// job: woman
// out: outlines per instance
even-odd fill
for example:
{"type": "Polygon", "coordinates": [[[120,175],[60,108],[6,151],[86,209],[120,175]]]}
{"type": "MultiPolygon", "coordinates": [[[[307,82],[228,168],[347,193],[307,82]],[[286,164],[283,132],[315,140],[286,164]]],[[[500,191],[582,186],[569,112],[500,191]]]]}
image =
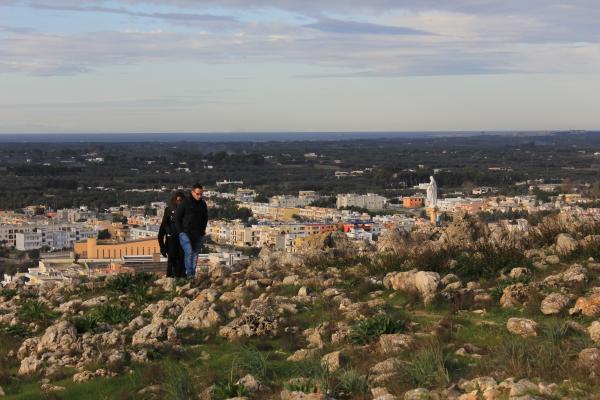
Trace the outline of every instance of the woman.
{"type": "Polygon", "coordinates": [[[184,277],[186,276],[183,256],[175,224],[175,217],[177,208],[185,198],[183,191],[175,191],[171,197],[169,203],[164,212],[158,235],[158,239],[162,255],[168,258],[167,277],[184,277]]]}

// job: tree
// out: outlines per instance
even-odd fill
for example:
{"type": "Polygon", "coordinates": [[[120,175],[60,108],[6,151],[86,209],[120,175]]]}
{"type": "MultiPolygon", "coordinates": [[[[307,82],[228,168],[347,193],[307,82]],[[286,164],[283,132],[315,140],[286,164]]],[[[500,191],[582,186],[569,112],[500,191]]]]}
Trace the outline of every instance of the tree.
{"type": "Polygon", "coordinates": [[[106,240],[111,238],[111,235],[108,229],[104,229],[104,230],[99,231],[97,237],[98,240],[106,240]]]}

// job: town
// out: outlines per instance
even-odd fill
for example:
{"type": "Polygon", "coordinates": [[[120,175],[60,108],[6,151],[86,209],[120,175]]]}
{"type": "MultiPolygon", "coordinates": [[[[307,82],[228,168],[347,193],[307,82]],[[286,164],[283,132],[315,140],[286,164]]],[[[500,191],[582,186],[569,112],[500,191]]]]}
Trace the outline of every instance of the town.
{"type": "MultiPolygon", "coordinates": [[[[410,232],[413,227],[425,224],[441,225],[450,221],[455,213],[468,213],[489,219],[488,225],[526,231],[531,226],[527,216],[557,214],[566,214],[593,221],[600,221],[600,210],[596,199],[582,195],[582,189],[571,186],[564,192],[561,184],[546,184],[541,180],[518,183],[528,186],[530,192],[556,193],[543,201],[535,195],[498,196],[494,187],[473,187],[470,193],[454,193],[435,200],[435,212],[424,195],[430,183],[422,183],[414,186],[414,194],[391,199],[375,194],[338,194],[333,207],[314,206],[325,199],[315,191],[304,190],[295,195],[274,195],[266,202],[255,201],[260,196],[256,190],[243,186],[243,182],[216,181],[205,194],[210,210],[219,209],[219,200],[234,201],[238,210],[246,209],[246,219],[211,219],[207,231],[209,251],[198,259],[200,265],[216,264],[228,266],[248,260],[264,248],[294,254],[310,236],[337,231],[343,232],[351,241],[375,242],[388,230],[410,232]]],[[[0,211],[0,242],[5,250],[2,260],[5,270],[2,283],[6,284],[22,277],[31,285],[124,273],[149,272],[161,275],[166,271],[166,258],[161,255],[156,237],[165,208],[165,201],[139,205],[116,205],[104,210],[96,210],[83,206],[76,208],[54,210],[47,205],[32,205],[16,210],[0,211]],[[24,268],[24,256],[38,263],[24,268]]],[[[169,191],[165,189],[164,194],[168,198],[169,191]]]]}

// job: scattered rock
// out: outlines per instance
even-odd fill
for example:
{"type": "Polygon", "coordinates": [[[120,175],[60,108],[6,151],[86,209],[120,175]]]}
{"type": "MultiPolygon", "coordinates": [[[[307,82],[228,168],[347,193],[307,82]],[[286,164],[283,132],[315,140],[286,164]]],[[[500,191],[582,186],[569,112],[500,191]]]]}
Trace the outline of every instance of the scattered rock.
{"type": "Polygon", "coordinates": [[[507,322],[507,328],[510,333],[524,337],[528,337],[537,336],[539,328],[538,324],[534,321],[529,319],[521,318],[510,318],[507,322]]]}
{"type": "Polygon", "coordinates": [[[578,356],[578,361],[581,367],[589,371],[593,371],[597,369],[600,365],[600,349],[593,347],[595,348],[587,348],[581,351],[578,356]]]}
{"type": "Polygon", "coordinates": [[[526,303],[529,299],[530,295],[530,290],[528,286],[522,283],[516,283],[508,286],[503,290],[503,294],[500,300],[500,305],[505,308],[510,307],[521,306],[526,303]]]}
{"type": "Polygon", "coordinates": [[[248,392],[253,393],[260,391],[261,386],[259,381],[253,376],[251,374],[247,374],[236,382],[236,384],[244,386],[248,392]]]}
{"type": "Polygon", "coordinates": [[[543,314],[548,315],[553,315],[561,313],[567,306],[569,302],[569,297],[561,293],[552,293],[544,298],[541,304],[540,309],[543,314]]]}
{"type": "Polygon", "coordinates": [[[380,336],[379,343],[379,348],[381,353],[385,354],[394,353],[410,348],[414,340],[410,335],[402,334],[384,334],[380,336]]]}
{"type": "Polygon", "coordinates": [[[221,323],[222,319],[218,312],[214,309],[214,305],[202,299],[197,298],[185,306],[181,314],[175,322],[175,327],[178,329],[184,329],[188,328],[197,329],[209,328],[217,325],[221,323]]]}
{"type": "Polygon", "coordinates": [[[334,372],[344,366],[346,362],[346,358],[342,351],[336,351],[331,353],[326,354],[322,359],[322,364],[327,367],[330,372],[334,372]]]}
{"type": "Polygon", "coordinates": [[[404,400],[432,400],[433,398],[432,392],[426,389],[422,388],[418,388],[409,391],[404,394],[404,400]]]}
{"type": "Polygon", "coordinates": [[[569,309],[569,314],[573,315],[578,314],[582,314],[589,317],[597,317],[600,313],[600,294],[593,294],[588,297],[579,297],[576,302],[573,308],[569,309]]]}
{"type": "Polygon", "coordinates": [[[173,341],[177,336],[176,329],[171,325],[171,321],[164,319],[154,319],[151,323],[135,333],[132,338],[132,345],[137,346],[153,346],[160,345],[167,341],[173,341]]]}
{"type": "Polygon", "coordinates": [[[578,248],[578,242],[571,235],[564,233],[560,233],[556,238],[556,248],[558,252],[562,254],[566,254],[570,253],[574,251],[578,248]]]}

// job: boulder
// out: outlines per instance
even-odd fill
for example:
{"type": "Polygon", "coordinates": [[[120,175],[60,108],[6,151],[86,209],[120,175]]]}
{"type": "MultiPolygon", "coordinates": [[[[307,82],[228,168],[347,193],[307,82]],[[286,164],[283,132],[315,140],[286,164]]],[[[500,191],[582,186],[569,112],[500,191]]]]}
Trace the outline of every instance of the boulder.
{"type": "Polygon", "coordinates": [[[41,369],[42,365],[42,361],[37,359],[35,355],[30,356],[26,357],[21,361],[19,370],[18,371],[18,375],[24,376],[36,374],[41,369]]]}
{"type": "Polygon", "coordinates": [[[595,348],[588,348],[584,349],[580,352],[578,356],[578,360],[580,367],[586,370],[591,371],[596,370],[600,365],[600,349],[593,347],[595,348]]]}
{"type": "Polygon", "coordinates": [[[440,284],[440,276],[438,273],[429,271],[419,271],[413,268],[413,270],[388,274],[384,280],[384,285],[389,288],[396,290],[412,293],[418,293],[426,305],[432,302],[435,297],[438,288],[440,284]]]}
{"type": "Polygon", "coordinates": [[[539,329],[538,324],[534,321],[529,319],[521,318],[510,318],[507,322],[507,328],[510,333],[524,337],[528,337],[537,336],[539,329]]]}
{"type": "Polygon", "coordinates": [[[510,278],[517,279],[523,278],[531,275],[531,271],[526,268],[521,267],[517,268],[514,268],[510,271],[509,276],[510,278]]]}
{"type": "Polygon", "coordinates": [[[346,358],[344,354],[340,351],[337,351],[326,354],[321,361],[324,366],[327,367],[330,372],[334,372],[343,367],[346,363],[346,358]]]}
{"type": "Polygon", "coordinates": [[[592,341],[593,341],[597,344],[600,344],[600,321],[593,321],[591,325],[587,328],[587,331],[592,341]]]}
{"type": "Polygon", "coordinates": [[[217,325],[221,323],[222,319],[218,312],[214,309],[214,305],[199,299],[196,299],[186,305],[181,314],[177,319],[174,326],[178,329],[184,329],[188,328],[197,329],[209,328],[217,325]]]}
{"type": "Polygon", "coordinates": [[[508,286],[503,290],[503,294],[500,300],[500,305],[505,308],[510,307],[521,306],[529,300],[530,294],[530,290],[528,286],[522,283],[516,283],[508,286]]]}
{"type": "Polygon", "coordinates": [[[395,353],[404,350],[408,349],[412,344],[414,340],[410,335],[402,334],[382,334],[379,339],[379,348],[380,352],[384,354],[395,353]]]}
{"type": "Polygon", "coordinates": [[[253,393],[257,392],[259,391],[261,387],[260,383],[253,375],[249,374],[248,374],[243,377],[239,379],[236,383],[237,384],[245,387],[248,392],[253,393]]]}
{"type": "Polygon", "coordinates": [[[541,303],[540,310],[545,315],[553,315],[561,313],[567,306],[569,302],[569,297],[561,293],[552,293],[544,298],[541,303]]]}
{"type": "Polygon", "coordinates": [[[563,254],[567,254],[575,251],[578,247],[578,242],[570,234],[562,233],[556,236],[556,249],[559,253],[563,254]]]}
{"type": "Polygon", "coordinates": [[[432,394],[429,390],[422,388],[418,388],[411,390],[407,391],[404,395],[404,400],[431,400],[433,399],[432,394]]]}
{"type": "Polygon", "coordinates": [[[576,302],[573,308],[568,311],[572,315],[578,314],[582,314],[589,317],[595,317],[600,315],[600,294],[593,294],[587,297],[579,297],[576,302]]]}
{"type": "Polygon", "coordinates": [[[77,331],[74,325],[67,321],[61,321],[47,328],[43,336],[41,337],[37,346],[37,353],[42,354],[46,352],[56,352],[69,353],[73,345],[77,340],[77,331]]]}
{"type": "Polygon", "coordinates": [[[325,394],[320,393],[306,393],[299,391],[293,391],[283,390],[280,394],[281,400],[326,400],[325,394]]]}
{"type": "Polygon", "coordinates": [[[176,329],[171,325],[171,321],[164,319],[154,319],[151,323],[135,333],[132,338],[132,345],[137,346],[154,346],[163,344],[166,341],[173,341],[177,336],[176,329]]]}

